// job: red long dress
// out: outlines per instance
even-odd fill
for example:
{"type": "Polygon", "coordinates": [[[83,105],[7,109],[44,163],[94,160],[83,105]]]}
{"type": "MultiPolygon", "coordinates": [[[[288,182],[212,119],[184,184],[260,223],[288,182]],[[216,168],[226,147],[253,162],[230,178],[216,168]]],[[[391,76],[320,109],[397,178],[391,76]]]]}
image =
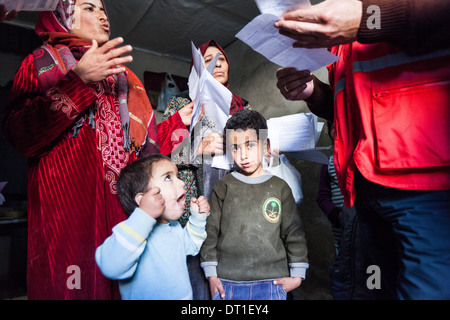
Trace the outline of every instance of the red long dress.
{"type": "Polygon", "coordinates": [[[29,158],[28,201],[28,299],[103,299],[120,298],[116,284],[103,276],[96,265],[94,256],[95,250],[111,232],[112,227],[126,218],[115,191],[115,183],[121,168],[136,158],[134,153],[125,152],[123,146],[123,134],[118,106],[117,84],[112,76],[101,82],[85,85],[73,71],[69,71],[64,78],[46,92],[40,89],[34,63],[33,55],[29,55],[23,62],[15,78],[4,122],[5,135],[14,147],[29,158]],[[95,130],[86,119],[77,137],[71,137],[74,122],[79,114],[88,109],[95,102],[95,130]]]}

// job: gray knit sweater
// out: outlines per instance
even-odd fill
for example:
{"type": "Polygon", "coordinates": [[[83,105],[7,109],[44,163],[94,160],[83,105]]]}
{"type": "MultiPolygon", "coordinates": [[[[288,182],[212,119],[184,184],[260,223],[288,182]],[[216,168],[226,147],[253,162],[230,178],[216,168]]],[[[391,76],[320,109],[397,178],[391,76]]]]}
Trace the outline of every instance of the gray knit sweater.
{"type": "Polygon", "coordinates": [[[201,249],[201,264],[204,269],[206,277],[215,276],[224,279],[238,281],[251,281],[282,278],[291,276],[304,278],[308,266],[306,239],[299,213],[290,188],[284,180],[269,174],[256,177],[247,177],[234,171],[217,182],[212,192],[210,200],[211,212],[206,225],[207,237],[201,249]]]}

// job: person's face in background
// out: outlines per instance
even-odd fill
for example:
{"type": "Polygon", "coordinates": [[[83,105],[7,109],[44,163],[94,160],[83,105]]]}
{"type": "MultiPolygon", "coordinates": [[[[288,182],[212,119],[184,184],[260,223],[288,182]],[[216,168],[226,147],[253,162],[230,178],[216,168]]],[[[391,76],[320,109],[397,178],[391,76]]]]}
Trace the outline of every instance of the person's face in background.
{"type": "Polygon", "coordinates": [[[217,47],[211,46],[209,46],[204,55],[205,65],[208,66],[211,61],[212,61],[217,54],[218,53],[220,53],[214,70],[213,73],[214,78],[220,82],[220,83],[225,84],[228,82],[228,72],[229,66],[224,55],[223,54],[217,47]]]}
{"type": "Polygon", "coordinates": [[[96,40],[100,46],[109,40],[110,28],[108,19],[102,1],[98,0],[76,0],[74,16],[72,24],[72,33],[82,38],[88,40],[96,40]]]}

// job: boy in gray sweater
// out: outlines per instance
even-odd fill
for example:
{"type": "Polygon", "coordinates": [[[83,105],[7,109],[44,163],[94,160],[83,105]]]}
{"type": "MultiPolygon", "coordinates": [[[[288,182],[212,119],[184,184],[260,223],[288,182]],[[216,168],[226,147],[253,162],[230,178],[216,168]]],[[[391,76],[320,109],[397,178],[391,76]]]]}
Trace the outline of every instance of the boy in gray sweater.
{"type": "Polygon", "coordinates": [[[270,143],[267,137],[267,125],[265,120],[258,112],[251,110],[242,110],[235,113],[228,121],[225,127],[227,151],[231,153],[239,170],[224,177],[216,183],[210,198],[211,213],[206,225],[207,237],[201,249],[201,264],[209,281],[212,299],[243,300],[279,300],[286,299],[286,293],[298,287],[304,278],[308,267],[307,250],[305,235],[298,210],[290,188],[285,181],[266,172],[263,168],[264,155],[270,154],[270,143]]]}

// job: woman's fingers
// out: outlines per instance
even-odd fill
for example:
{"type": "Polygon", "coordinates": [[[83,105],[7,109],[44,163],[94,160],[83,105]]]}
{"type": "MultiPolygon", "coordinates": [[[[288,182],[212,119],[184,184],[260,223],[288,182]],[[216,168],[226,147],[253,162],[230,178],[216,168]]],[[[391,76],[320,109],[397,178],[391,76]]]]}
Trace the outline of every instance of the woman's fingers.
{"type": "MultiPolygon", "coordinates": [[[[128,53],[132,51],[133,49],[131,45],[126,45],[121,47],[112,49],[106,53],[105,54],[105,58],[108,60],[113,60],[123,56],[123,55],[128,53]]],[[[127,59],[131,58],[131,59],[130,63],[132,60],[131,56],[126,56],[127,59]]]]}
{"type": "Polygon", "coordinates": [[[102,45],[99,49],[99,52],[102,53],[106,53],[110,51],[112,49],[116,47],[124,42],[124,40],[122,37],[118,37],[108,41],[102,45]]]}
{"type": "Polygon", "coordinates": [[[91,48],[84,54],[77,65],[74,70],[81,78],[86,83],[101,81],[111,75],[122,73],[126,70],[122,65],[133,61],[132,55],[122,56],[132,51],[132,47],[128,45],[116,48],[119,44],[123,43],[123,38],[119,37],[105,43],[105,44],[99,47],[97,41],[93,40],[91,48]]]}

